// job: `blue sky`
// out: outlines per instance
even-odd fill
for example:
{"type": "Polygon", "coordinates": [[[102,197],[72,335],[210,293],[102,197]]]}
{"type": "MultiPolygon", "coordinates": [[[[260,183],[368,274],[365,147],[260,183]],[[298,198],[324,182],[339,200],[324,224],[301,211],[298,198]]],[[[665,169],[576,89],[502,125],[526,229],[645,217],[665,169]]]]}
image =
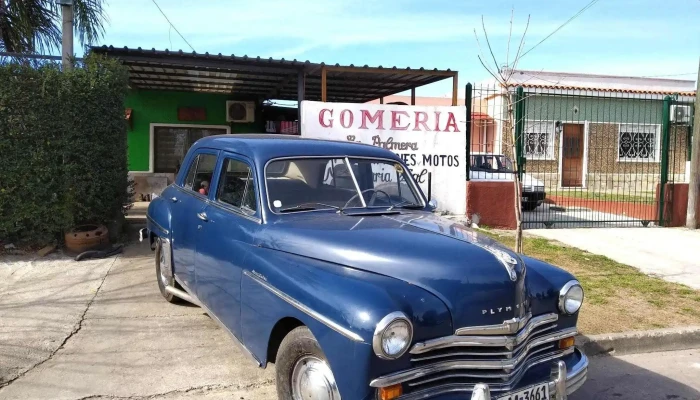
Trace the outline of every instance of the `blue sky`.
{"type": "MultiPolygon", "coordinates": [[[[587,4],[589,0],[335,0],[157,0],[162,9],[197,52],[204,52],[294,59],[343,64],[423,67],[459,70],[461,83],[484,81],[489,76],[478,62],[479,49],[473,33],[476,28],[484,45],[481,27],[482,14],[498,63],[505,64],[511,9],[515,12],[511,45],[512,59],[529,13],[531,19],[524,47],[529,49],[587,4]]],[[[596,4],[524,57],[519,64],[520,69],[644,76],[687,74],[668,78],[695,79],[700,53],[700,0],[599,0],[596,4]]],[[[190,50],[150,0],[108,0],[107,11],[109,18],[102,44],[145,48],[190,50]]],[[[418,95],[444,95],[450,91],[451,83],[444,82],[418,89],[418,95]]]]}

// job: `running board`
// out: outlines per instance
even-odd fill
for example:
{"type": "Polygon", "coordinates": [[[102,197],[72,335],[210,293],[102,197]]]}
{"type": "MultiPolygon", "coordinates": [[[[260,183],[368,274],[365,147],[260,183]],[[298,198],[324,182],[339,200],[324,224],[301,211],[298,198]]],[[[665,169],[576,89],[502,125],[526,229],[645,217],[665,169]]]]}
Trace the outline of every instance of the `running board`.
{"type": "Polygon", "coordinates": [[[202,307],[201,303],[196,299],[194,298],[184,291],[176,288],[172,286],[165,286],[165,291],[181,299],[191,303],[200,307],[202,307]]]}

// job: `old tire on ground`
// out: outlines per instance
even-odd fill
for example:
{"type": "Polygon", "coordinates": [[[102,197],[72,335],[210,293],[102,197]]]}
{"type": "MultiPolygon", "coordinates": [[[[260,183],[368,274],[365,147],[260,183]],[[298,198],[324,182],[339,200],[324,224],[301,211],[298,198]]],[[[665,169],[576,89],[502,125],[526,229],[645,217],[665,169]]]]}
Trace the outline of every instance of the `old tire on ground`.
{"type": "Polygon", "coordinates": [[[532,211],[536,209],[538,205],[538,203],[536,202],[524,202],[526,203],[522,203],[522,209],[525,211],[532,211]]]}
{"type": "Polygon", "coordinates": [[[287,399],[300,400],[309,398],[323,400],[340,400],[340,395],[332,371],[318,343],[309,329],[305,326],[301,326],[294,329],[282,340],[275,360],[276,378],[276,387],[279,399],[287,399]]]}
{"type": "Polygon", "coordinates": [[[103,225],[82,225],[76,227],[65,233],[64,238],[65,245],[68,252],[78,254],[90,250],[97,250],[106,248],[110,243],[108,229],[103,225]]]}
{"type": "Polygon", "coordinates": [[[164,262],[165,258],[163,251],[162,243],[160,238],[156,237],[155,240],[155,256],[156,276],[160,293],[165,299],[167,301],[171,303],[179,303],[180,299],[176,296],[170,293],[165,290],[166,285],[168,286],[179,287],[175,281],[174,276],[167,277],[161,270],[161,266],[164,262]]]}

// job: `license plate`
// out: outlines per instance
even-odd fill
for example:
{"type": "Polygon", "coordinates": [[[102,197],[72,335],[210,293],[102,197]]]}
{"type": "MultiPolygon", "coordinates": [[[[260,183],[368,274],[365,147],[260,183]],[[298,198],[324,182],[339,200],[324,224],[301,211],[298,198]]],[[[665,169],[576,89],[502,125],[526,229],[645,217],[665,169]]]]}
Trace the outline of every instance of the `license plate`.
{"type": "Polygon", "coordinates": [[[507,395],[499,397],[497,400],[549,400],[549,383],[543,383],[541,384],[535,385],[507,395]]]}
{"type": "Polygon", "coordinates": [[[528,201],[528,197],[522,197],[522,201],[524,202],[528,201]]]}

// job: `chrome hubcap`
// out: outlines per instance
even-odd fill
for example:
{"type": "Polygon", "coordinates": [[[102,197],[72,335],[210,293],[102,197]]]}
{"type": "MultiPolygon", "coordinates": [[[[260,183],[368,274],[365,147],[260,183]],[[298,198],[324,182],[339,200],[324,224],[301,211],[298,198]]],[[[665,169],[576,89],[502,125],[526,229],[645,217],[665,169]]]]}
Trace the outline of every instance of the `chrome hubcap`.
{"type": "Polygon", "coordinates": [[[308,355],[299,359],[296,363],[293,370],[291,381],[293,400],[340,400],[340,395],[331,370],[327,363],[315,356],[308,355]]]}

